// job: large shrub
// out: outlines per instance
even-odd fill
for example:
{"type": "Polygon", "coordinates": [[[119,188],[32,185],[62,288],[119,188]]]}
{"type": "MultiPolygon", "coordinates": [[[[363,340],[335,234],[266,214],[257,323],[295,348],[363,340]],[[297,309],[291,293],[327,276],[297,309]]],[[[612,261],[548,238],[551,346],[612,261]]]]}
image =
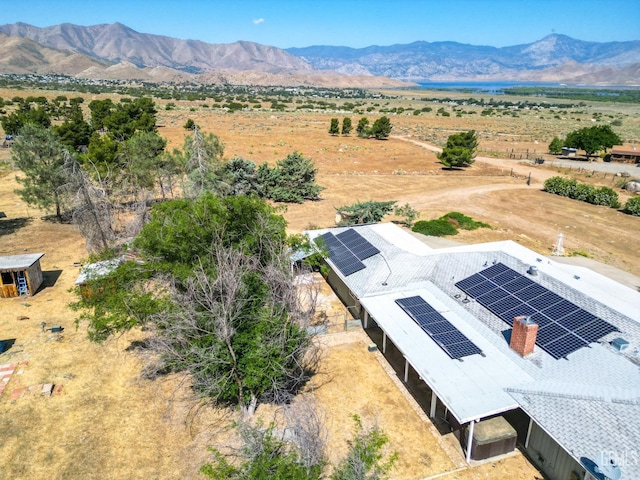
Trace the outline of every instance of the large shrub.
{"type": "Polygon", "coordinates": [[[625,204],[623,211],[628,214],[636,216],[640,216],[640,197],[633,197],[635,198],[630,198],[625,204]]]}
{"type": "Polygon", "coordinates": [[[591,185],[578,183],[575,179],[568,179],[557,176],[549,178],[545,181],[543,190],[547,192],[596,205],[601,205],[616,208],[620,207],[618,194],[612,189],[608,187],[602,187],[598,188],[591,185]]]}
{"type": "Polygon", "coordinates": [[[456,235],[458,232],[455,226],[448,220],[441,218],[436,220],[424,221],[417,221],[412,230],[413,231],[424,235],[435,236],[456,235]]]}
{"type": "Polygon", "coordinates": [[[618,194],[612,189],[608,187],[602,187],[595,189],[591,203],[597,205],[601,205],[608,206],[612,208],[619,208],[620,204],[618,194]]]}

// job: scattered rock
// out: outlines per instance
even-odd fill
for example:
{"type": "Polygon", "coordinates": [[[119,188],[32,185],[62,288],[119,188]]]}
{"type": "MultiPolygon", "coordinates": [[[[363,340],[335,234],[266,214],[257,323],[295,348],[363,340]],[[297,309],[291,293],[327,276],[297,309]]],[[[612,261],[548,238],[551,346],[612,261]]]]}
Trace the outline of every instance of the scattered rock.
{"type": "Polygon", "coordinates": [[[17,320],[21,321],[24,320],[29,320],[30,317],[22,315],[17,317],[17,320]]]}

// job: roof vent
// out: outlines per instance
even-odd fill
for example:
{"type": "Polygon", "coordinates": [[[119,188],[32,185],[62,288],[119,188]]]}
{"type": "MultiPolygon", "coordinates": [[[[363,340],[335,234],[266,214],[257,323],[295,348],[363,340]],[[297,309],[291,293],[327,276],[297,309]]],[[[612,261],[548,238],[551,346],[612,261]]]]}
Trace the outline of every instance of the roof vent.
{"type": "Polygon", "coordinates": [[[537,276],[538,274],[538,270],[537,266],[533,265],[531,265],[527,271],[528,274],[532,276],[537,276]]]}
{"type": "Polygon", "coordinates": [[[629,346],[629,342],[626,340],[620,337],[618,337],[611,342],[612,347],[619,352],[623,352],[627,350],[629,346]]]}

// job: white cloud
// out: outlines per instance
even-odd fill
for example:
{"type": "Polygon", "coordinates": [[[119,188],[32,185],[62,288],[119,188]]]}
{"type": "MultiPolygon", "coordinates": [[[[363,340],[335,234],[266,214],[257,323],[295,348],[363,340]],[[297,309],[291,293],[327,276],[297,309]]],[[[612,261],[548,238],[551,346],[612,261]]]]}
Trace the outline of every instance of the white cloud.
{"type": "Polygon", "coordinates": [[[253,24],[258,25],[264,22],[265,21],[264,18],[253,19],[253,24]]]}

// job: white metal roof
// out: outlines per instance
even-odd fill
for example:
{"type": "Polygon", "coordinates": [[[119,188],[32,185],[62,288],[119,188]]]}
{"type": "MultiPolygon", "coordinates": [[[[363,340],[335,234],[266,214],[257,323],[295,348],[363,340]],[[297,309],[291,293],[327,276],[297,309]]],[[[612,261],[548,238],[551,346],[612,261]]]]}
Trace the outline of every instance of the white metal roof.
{"type": "Polygon", "coordinates": [[[81,269],[80,273],[75,282],[76,286],[84,285],[88,281],[105,275],[115,270],[124,260],[123,256],[113,259],[101,261],[91,264],[86,265],[81,269]]]}
{"type": "Polygon", "coordinates": [[[26,269],[32,265],[45,255],[42,253],[37,253],[35,254],[21,254],[17,255],[5,256],[0,257],[0,270],[13,270],[26,269]]]}

